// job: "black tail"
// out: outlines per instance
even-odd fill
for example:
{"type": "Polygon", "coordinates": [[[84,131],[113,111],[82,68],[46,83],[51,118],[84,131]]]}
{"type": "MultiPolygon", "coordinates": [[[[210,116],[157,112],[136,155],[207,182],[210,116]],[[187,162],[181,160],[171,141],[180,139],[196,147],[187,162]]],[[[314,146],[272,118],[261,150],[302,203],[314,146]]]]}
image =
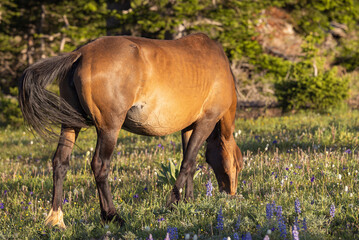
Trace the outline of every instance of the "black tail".
{"type": "Polygon", "coordinates": [[[29,125],[43,137],[54,136],[53,126],[60,124],[71,127],[84,127],[88,126],[86,118],[73,108],[66,101],[50,91],[46,90],[46,86],[52,82],[57,78],[59,82],[65,79],[74,62],[81,56],[81,53],[75,52],[74,52],[42,60],[32,65],[25,70],[24,73],[19,82],[19,102],[24,118],[29,125]]]}

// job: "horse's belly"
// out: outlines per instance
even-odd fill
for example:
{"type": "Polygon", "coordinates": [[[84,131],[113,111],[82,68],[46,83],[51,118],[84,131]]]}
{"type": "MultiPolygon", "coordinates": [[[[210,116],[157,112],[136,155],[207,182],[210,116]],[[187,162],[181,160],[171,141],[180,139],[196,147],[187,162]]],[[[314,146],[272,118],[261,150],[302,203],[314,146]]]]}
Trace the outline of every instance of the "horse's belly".
{"type": "Polygon", "coordinates": [[[178,131],[183,129],[191,124],[193,120],[190,118],[186,118],[180,113],[180,109],[174,109],[170,107],[166,106],[167,107],[162,106],[156,108],[151,106],[151,104],[147,104],[144,102],[136,103],[127,113],[125,121],[122,128],[130,132],[137,134],[151,136],[162,136],[170,134],[178,131]]]}

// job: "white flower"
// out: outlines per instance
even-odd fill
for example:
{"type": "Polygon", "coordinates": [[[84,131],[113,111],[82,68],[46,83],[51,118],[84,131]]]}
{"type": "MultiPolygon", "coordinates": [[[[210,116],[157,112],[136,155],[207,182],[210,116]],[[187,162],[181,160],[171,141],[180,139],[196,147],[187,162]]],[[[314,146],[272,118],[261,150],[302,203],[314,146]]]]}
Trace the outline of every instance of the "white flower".
{"type": "Polygon", "coordinates": [[[353,193],[350,193],[350,197],[353,197],[353,193]]]}
{"type": "Polygon", "coordinates": [[[268,229],[267,232],[268,236],[269,235],[272,233],[271,229],[268,229]]]}
{"type": "Polygon", "coordinates": [[[348,186],[345,186],[345,192],[348,192],[348,186]]]}
{"type": "Polygon", "coordinates": [[[30,144],[33,145],[33,141],[30,141],[30,144]]]}
{"type": "Polygon", "coordinates": [[[338,174],[338,179],[341,180],[342,176],[341,174],[338,174]]]}
{"type": "Polygon", "coordinates": [[[193,237],[193,240],[198,240],[198,237],[196,233],[193,237]]]}
{"type": "Polygon", "coordinates": [[[185,240],[189,240],[190,239],[190,235],[191,234],[187,233],[185,235],[185,240]]]}
{"type": "Polygon", "coordinates": [[[93,151],[93,147],[91,147],[90,149],[91,153],[93,151]]]}

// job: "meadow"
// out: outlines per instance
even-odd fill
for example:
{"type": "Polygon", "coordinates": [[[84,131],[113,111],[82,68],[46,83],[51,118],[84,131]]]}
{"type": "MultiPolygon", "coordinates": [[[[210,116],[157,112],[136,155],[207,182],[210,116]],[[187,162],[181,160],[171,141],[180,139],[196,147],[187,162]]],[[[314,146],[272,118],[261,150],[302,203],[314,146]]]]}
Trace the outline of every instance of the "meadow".
{"type": "Polygon", "coordinates": [[[169,231],[171,239],[260,239],[293,239],[300,239],[359,239],[359,111],[341,110],[323,114],[307,112],[270,118],[240,119],[236,121],[235,138],[244,155],[244,170],[239,174],[237,196],[230,196],[219,192],[214,174],[205,162],[203,146],[197,159],[198,169],[195,180],[195,200],[186,203],[180,202],[171,212],[165,205],[174,177],[171,165],[177,167],[182,159],[180,133],[164,137],[144,137],[121,131],[113,157],[109,179],[116,208],[127,224],[121,228],[114,223],[101,223],[98,196],[90,165],[96,141],[96,134],[93,128],[82,131],[73,152],[64,186],[64,220],[67,230],[45,227],[44,221],[51,207],[52,189],[52,173],[51,158],[56,148],[56,141],[45,141],[35,136],[24,127],[20,129],[6,128],[0,130],[0,239],[147,239],[151,235],[155,239],[164,239],[169,231]]]}

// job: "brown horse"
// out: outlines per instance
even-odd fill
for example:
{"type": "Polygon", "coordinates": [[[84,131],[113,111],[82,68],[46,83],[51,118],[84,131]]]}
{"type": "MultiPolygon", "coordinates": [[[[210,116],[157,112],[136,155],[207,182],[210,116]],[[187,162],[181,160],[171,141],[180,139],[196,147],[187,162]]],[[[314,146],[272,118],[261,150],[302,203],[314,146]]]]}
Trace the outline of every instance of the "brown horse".
{"type": "Polygon", "coordinates": [[[41,135],[46,136],[53,131],[51,126],[62,124],[61,133],[57,149],[52,161],[53,167],[53,191],[52,208],[46,220],[46,224],[65,228],[62,210],[63,181],[69,165],[70,155],[75,141],[82,127],[95,125],[98,137],[96,148],[91,164],[99,195],[102,220],[107,221],[115,219],[122,224],[123,220],[116,213],[107,179],[110,167],[110,159],[116,144],[118,133],[121,128],[134,133],[150,136],[161,136],[181,131],[182,135],[183,159],[180,172],[168,200],[168,205],[179,202],[182,190],[185,186],[185,199],[193,198],[193,180],[196,156],[202,144],[207,140],[206,160],[214,170],[220,189],[234,196],[237,186],[237,176],[243,165],[242,154],[235,142],[233,135],[236,106],[236,95],[234,81],[228,60],[220,46],[203,34],[194,34],[178,40],[154,40],[127,36],[111,37],[103,37],[89,43],[72,52],[39,61],[26,69],[19,83],[19,101],[25,120],[41,135]],[[56,78],[59,80],[60,98],[44,88],[56,78]]]}

